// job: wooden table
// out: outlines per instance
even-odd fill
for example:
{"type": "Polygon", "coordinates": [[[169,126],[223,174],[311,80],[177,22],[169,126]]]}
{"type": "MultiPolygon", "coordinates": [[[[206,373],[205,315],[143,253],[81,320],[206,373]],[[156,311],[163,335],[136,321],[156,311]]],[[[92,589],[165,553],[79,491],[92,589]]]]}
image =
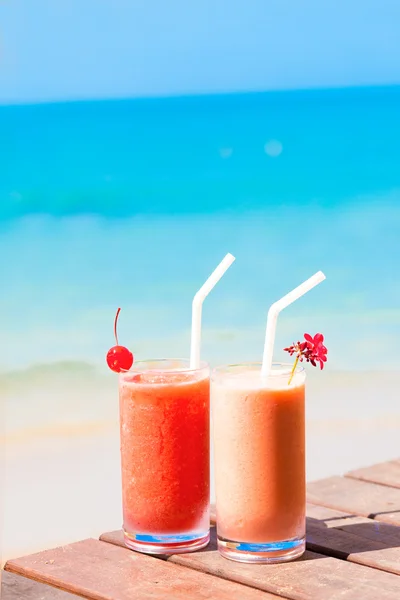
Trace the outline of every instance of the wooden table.
{"type": "Polygon", "coordinates": [[[237,563],[221,558],[216,550],[215,531],[213,526],[211,545],[205,550],[189,554],[158,558],[135,553],[123,547],[122,531],[104,533],[99,540],[89,539],[6,562],[5,570],[93,600],[172,599],[209,599],[272,600],[278,597],[299,600],[400,600],[400,459],[347,473],[344,477],[334,477],[310,483],[308,487],[307,526],[307,551],[301,559],[290,563],[273,565],[249,565],[237,563]]]}

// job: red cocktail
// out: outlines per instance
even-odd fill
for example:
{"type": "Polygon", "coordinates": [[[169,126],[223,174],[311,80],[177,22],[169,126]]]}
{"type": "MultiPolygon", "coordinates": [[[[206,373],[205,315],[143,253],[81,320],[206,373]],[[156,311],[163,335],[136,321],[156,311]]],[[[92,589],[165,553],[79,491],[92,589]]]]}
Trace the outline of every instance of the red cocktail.
{"type": "Polygon", "coordinates": [[[132,549],[150,553],[169,553],[186,552],[204,547],[209,542],[209,470],[210,466],[209,445],[209,367],[203,363],[199,369],[189,369],[189,362],[182,360],[155,360],[135,363],[130,371],[119,375],[121,453],[124,532],[126,545],[132,549]]]}

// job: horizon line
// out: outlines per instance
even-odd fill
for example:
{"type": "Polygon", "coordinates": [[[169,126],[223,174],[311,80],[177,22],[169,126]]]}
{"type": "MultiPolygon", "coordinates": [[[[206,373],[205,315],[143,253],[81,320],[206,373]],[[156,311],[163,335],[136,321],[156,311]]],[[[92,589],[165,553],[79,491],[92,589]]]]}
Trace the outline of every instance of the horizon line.
{"type": "Polygon", "coordinates": [[[263,95],[269,94],[271,95],[320,92],[339,91],[353,91],[369,89],[385,89],[400,88],[400,82],[398,83],[370,83],[351,85],[334,85],[287,88],[261,89],[216,91],[208,91],[192,93],[189,92],[166,94],[126,96],[122,95],[99,97],[81,97],[37,99],[20,100],[14,99],[4,101],[0,99],[0,108],[8,107],[45,105],[81,103],[139,101],[157,101],[183,99],[192,99],[208,97],[263,95]]]}

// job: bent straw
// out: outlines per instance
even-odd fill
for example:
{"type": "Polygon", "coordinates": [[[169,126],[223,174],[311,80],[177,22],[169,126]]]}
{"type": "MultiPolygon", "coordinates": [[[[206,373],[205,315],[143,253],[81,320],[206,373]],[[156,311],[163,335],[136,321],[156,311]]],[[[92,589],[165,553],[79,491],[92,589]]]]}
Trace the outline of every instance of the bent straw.
{"type": "Polygon", "coordinates": [[[298,299],[324,280],[327,278],[321,270],[276,302],[272,304],[268,312],[263,357],[261,372],[262,377],[266,377],[270,374],[272,366],[273,352],[275,339],[277,320],[280,312],[285,308],[298,299]]]}
{"type": "Polygon", "coordinates": [[[204,300],[234,261],[236,259],[232,254],[228,253],[195,295],[192,304],[192,319],[191,340],[190,363],[190,369],[198,369],[200,365],[201,328],[202,310],[202,305],[204,300]]]}

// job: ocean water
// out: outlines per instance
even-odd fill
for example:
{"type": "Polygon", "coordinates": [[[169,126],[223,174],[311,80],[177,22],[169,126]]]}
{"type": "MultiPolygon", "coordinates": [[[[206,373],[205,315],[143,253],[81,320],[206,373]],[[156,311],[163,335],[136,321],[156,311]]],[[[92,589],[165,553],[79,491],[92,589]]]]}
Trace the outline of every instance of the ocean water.
{"type": "Polygon", "coordinates": [[[270,304],[321,268],[328,279],[281,314],[278,324],[275,359],[285,359],[283,348],[307,332],[323,331],[329,351],[328,372],[310,372],[308,478],[320,477],[398,454],[399,412],[398,393],[400,318],[400,87],[390,87],[161,99],[110,101],[0,107],[0,170],[1,334],[0,391],[5,409],[2,444],[7,450],[5,474],[6,554],[26,549],[27,530],[40,546],[95,533],[102,528],[120,527],[116,380],[105,366],[105,354],[113,343],[113,320],[117,306],[122,308],[119,326],[120,342],[130,347],[137,359],[189,355],[191,303],[194,293],[228,251],[237,259],[204,304],[202,358],[213,364],[261,359],[267,311],[270,304]],[[71,488],[80,493],[69,502],[71,488]],[[19,533],[13,525],[18,517],[19,533]]]}
{"type": "Polygon", "coordinates": [[[217,360],[260,357],[267,308],[272,302],[320,268],[327,274],[327,281],[287,310],[280,320],[277,350],[309,328],[323,330],[331,346],[330,363],[334,368],[396,368],[400,315],[400,284],[397,258],[400,246],[400,87],[393,87],[144,100],[135,100],[0,107],[0,242],[3,289],[0,302],[3,343],[2,370],[6,371],[59,360],[87,361],[103,365],[104,350],[112,343],[112,320],[116,306],[122,306],[120,335],[140,357],[188,353],[191,296],[228,250],[237,256],[237,261],[207,301],[204,314],[204,357],[217,360]]]}

